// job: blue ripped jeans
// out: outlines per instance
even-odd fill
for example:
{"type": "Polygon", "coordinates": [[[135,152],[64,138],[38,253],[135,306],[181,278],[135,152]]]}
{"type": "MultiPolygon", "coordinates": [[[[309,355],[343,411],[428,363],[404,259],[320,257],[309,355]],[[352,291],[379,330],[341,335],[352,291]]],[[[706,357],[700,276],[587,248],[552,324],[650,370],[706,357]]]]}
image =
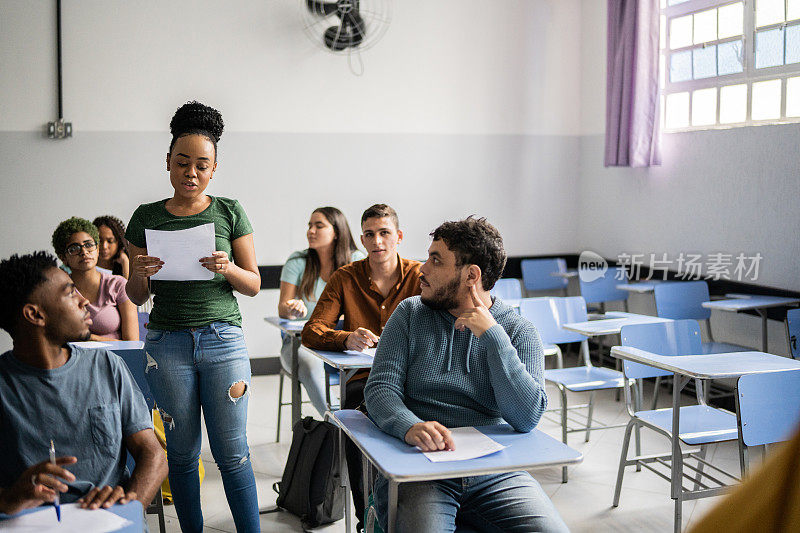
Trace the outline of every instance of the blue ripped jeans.
{"type": "Polygon", "coordinates": [[[201,443],[200,413],[202,409],[212,454],[220,471],[227,499],[238,532],[259,531],[259,520],[257,494],[246,435],[246,422],[251,370],[242,328],[221,322],[215,322],[206,326],[176,331],[148,330],[145,344],[146,378],[161,414],[166,434],[169,479],[176,511],[183,532],[203,532],[198,465],[201,443]],[[240,398],[231,396],[229,389],[240,381],[247,386],[240,398]]]}

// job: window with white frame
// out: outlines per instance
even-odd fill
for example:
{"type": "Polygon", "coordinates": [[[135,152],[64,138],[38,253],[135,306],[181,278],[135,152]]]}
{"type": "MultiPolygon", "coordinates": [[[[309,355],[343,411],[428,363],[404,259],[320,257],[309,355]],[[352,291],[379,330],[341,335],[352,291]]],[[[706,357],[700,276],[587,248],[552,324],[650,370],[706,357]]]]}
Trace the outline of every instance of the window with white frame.
{"type": "Polygon", "coordinates": [[[662,128],[666,131],[675,131],[756,125],[768,123],[800,122],[800,0],[661,0],[661,44],[662,128]]]}

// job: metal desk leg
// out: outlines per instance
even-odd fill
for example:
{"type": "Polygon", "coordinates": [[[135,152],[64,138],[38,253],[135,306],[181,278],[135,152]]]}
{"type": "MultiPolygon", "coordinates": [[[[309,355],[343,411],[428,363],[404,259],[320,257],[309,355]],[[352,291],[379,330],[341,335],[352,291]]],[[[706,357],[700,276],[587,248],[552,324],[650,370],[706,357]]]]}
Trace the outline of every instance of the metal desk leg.
{"type": "Polygon", "coordinates": [[[768,353],[768,324],[767,313],[766,309],[757,309],[758,314],[762,317],[762,352],[768,353]]]}
{"type": "Polygon", "coordinates": [[[300,336],[294,333],[291,337],[292,360],[291,358],[291,391],[292,413],[292,428],[302,418],[301,410],[301,392],[299,378],[299,357],[298,353],[301,342],[300,336]]]}
{"type": "Polygon", "coordinates": [[[745,475],[748,467],[747,448],[743,441],[741,422],[741,413],[739,396],[738,381],[734,391],[735,405],[737,417],[737,437],[738,451],[740,466],[740,472],[743,479],[745,475]]]}
{"type": "Polygon", "coordinates": [[[346,370],[342,369],[339,370],[340,401],[339,403],[340,409],[345,409],[346,389],[346,385],[348,378],[348,374],[346,370]]]}
{"type": "Polygon", "coordinates": [[[396,520],[398,497],[398,483],[392,480],[389,480],[388,485],[388,533],[394,533],[396,530],[396,520]]]}
{"type": "Polygon", "coordinates": [[[369,497],[372,492],[372,485],[370,481],[370,471],[371,465],[367,459],[365,455],[362,454],[362,480],[364,507],[365,511],[369,506],[369,497]]]}
{"type": "Polygon", "coordinates": [[[345,490],[345,506],[344,510],[345,520],[345,531],[348,533],[352,533],[351,513],[350,515],[351,505],[350,494],[351,494],[345,449],[345,443],[346,437],[343,430],[339,427],[339,455],[340,461],[339,463],[341,479],[345,490]]]}
{"type": "Polygon", "coordinates": [[[682,475],[683,467],[679,436],[680,418],[680,393],[682,389],[688,381],[688,379],[678,374],[674,374],[673,381],[673,408],[672,431],[672,452],[671,475],[671,497],[675,500],[674,525],[674,533],[680,533],[682,522],[682,475]]]}

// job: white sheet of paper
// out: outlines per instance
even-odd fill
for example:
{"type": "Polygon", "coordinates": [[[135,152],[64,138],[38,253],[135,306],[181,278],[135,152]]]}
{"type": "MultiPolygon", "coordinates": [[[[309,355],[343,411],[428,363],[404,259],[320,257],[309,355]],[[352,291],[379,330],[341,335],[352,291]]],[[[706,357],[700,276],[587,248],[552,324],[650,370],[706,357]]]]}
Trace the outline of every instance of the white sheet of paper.
{"type": "Polygon", "coordinates": [[[55,532],[64,533],[85,533],[90,531],[94,533],[102,533],[114,531],[132,524],[132,522],[103,509],[91,510],[81,509],[75,504],[65,504],[61,506],[62,520],[58,523],[54,507],[45,507],[35,512],[25,514],[0,522],[0,527],[4,532],[27,533],[55,532]]]}
{"type": "Polygon", "coordinates": [[[106,343],[94,341],[83,341],[81,342],[72,342],[71,344],[84,348],[95,348],[110,347],[111,345],[106,343]]]}
{"type": "Polygon", "coordinates": [[[433,462],[438,462],[468,460],[491,454],[506,448],[506,446],[500,444],[473,427],[451,428],[451,435],[454,441],[455,446],[455,450],[449,451],[423,452],[428,459],[433,462]]]}
{"type": "Polygon", "coordinates": [[[148,255],[160,258],[164,263],[161,269],[149,279],[156,280],[183,281],[196,280],[212,280],[215,274],[202,266],[198,259],[211,256],[215,250],[215,230],[213,222],[184,230],[168,231],[145,229],[146,244],[148,255]]]}
{"type": "Polygon", "coordinates": [[[362,351],[352,350],[345,350],[345,353],[356,355],[365,355],[370,356],[374,358],[375,356],[376,350],[375,346],[371,348],[366,348],[362,351]]]}

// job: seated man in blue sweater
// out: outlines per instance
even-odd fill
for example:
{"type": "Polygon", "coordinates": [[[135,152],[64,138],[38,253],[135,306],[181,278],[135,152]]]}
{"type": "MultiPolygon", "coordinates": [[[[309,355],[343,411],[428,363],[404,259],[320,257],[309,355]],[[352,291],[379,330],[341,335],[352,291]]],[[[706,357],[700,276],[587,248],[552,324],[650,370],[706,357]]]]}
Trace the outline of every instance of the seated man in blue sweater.
{"type": "MultiPolygon", "coordinates": [[[[537,424],[547,404],[544,385],[542,344],[534,326],[489,292],[505,267],[506,257],[500,233],[483,218],[444,223],[433,232],[428,260],[421,268],[422,295],[401,301],[384,328],[365,391],[366,406],[370,416],[382,430],[425,452],[455,448],[448,428],[507,423],[519,432],[530,432],[537,424]]],[[[454,531],[456,518],[481,531],[512,532],[548,531],[553,532],[569,531],[537,481],[527,471],[457,479],[399,484],[397,531],[414,533],[454,531]]],[[[373,493],[381,527],[387,531],[387,481],[379,476],[373,493]]]]}
{"type": "Polygon", "coordinates": [[[82,508],[97,509],[137,499],[145,506],[151,501],[167,473],[166,459],[154,434],[150,412],[127,367],[120,357],[102,348],[89,349],[67,344],[72,341],[88,340],[91,321],[86,307],[89,302],[77,290],[70,277],[56,266],[55,259],[44,251],[0,261],[0,324],[13,338],[13,349],[0,356],[0,512],[11,514],[52,501],[58,493],[62,503],[78,502],[82,508]],[[128,451],[137,463],[131,474],[125,466],[128,451]],[[49,459],[51,441],[58,456],[52,465],[49,459]]]}

